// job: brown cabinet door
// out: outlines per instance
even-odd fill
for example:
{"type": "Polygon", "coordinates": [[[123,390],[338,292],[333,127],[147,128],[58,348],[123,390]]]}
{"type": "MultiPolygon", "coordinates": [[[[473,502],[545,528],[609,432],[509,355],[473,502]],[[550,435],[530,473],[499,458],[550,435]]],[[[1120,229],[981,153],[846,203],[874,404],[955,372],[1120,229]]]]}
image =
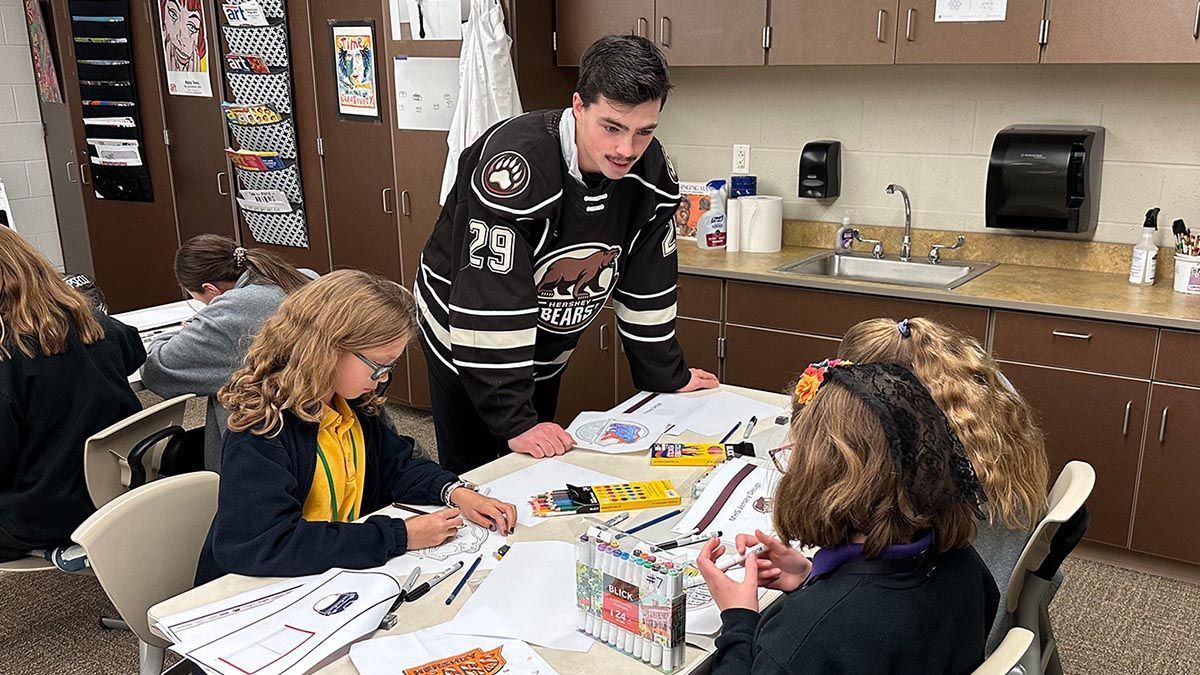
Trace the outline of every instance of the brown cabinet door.
{"type": "Polygon", "coordinates": [[[1158,355],[1156,361],[1154,380],[1200,386],[1200,361],[1194,357],[1200,353],[1200,333],[1165,330],[1160,331],[1158,355]]]}
{"type": "Polygon", "coordinates": [[[770,11],[771,44],[768,55],[769,65],[881,64],[892,64],[895,58],[898,0],[773,0],[770,11]]]}
{"type": "MultiPolygon", "coordinates": [[[[685,360],[689,367],[703,369],[714,374],[719,374],[720,361],[719,354],[720,322],[678,318],[675,325],[676,337],[684,354],[685,360]]],[[[620,344],[618,351],[617,380],[617,391],[618,402],[636,394],[637,390],[634,386],[628,360],[625,355],[624,345],[620,344]]]]}
{"type": "Polygon", "coordinates": [[[396,156],[396,184],[398,188],[403,275],[403,283],[411,289],[419,269],[420,256],[443,209],[439,202],[443,170],[448,152],[445,131],[396,131],[394,137],[396,156]]]}
{"type": "Polygon", "coordinates": [[[577,66],[584,52],[598,38],[613,34],[635,34],[654,39],[656,34],[654,25],[655,0],[605,0],[601,2],[594,0],[555,0],[556,14],[555,29],[557,44],[557,65],[562,66],[577,66]]]}
{"type": "Polygon", "coordinates": [[[678,316],[715,321],[721,321],[723,317],[722,304],[722,279],[714,277],[706,277],[691,275],[679,275],[677,283],[677,296],[678,316]]]}
{"type": "Polygon", "coordinates": [[[992,351],[997,358],[1012,361],[1052,366],[1097,373],[1108,373],[1150,380],[1158,329],[1153,328],[1022,312],[996,311],[994,318],[992,351]]]}
{"type": "Polygon", "coordinates": [[[789,382],[811,363],[835,356],[840,340],[732,325],[726,325],[725,339],[724,383],[774,392],[784,392],[789,382]]]}
{"type": "Polygon", "coordinates": [[[616,404],[616,368],[617,333],[614,313],[609,308],[604,308],[588,329],[583,333],[562,377],[555,420],[565,428],[581,411],[606,411],[616,404]]]}
{"type": "Polygon", "coordinates": [[[935,22],[936,0],[901,0],[897,28],[896,63],[914,64],[961,63],[1038,63],[1040,56],[1039,34],[1046,0],[1008,0],[1005,21],[969,22],[935,22]]]}
{"type": "MultiPolygon", "coordinates": [[[[672,66],[704,65],[711,66],[763,65],[765,61],[764,37],[767,15],[767,0],[746,0],[742,2],[729,2],[725,0],[657,0],[653,30],[656,41],[672,66]]],[[[595,3],[607,7],[607,3],[595,3]]]]}
{"type": "Polygon", "coordinates": [[[384,10],[380,0],[314,0],[310,5],[311,33],[319,127],[324,149],[323,169],[332,261],[335,268],[346,267],[372,271],[397,281],[401,279],[400,247],[398,222],[399,198],[394,181],[391,124],[391,86],[378,59],[372,66],[376,72],[378,119],[339,115],[332,38],[332,22],[372,20],[377,38],[384,28],[384,10]]]}
{"type": "Polygon", "coordinates": [[[1200,538],[1197,534],[1197,520],[1200,513],[1200,493],[1195,489],[1200,476],[1200,443],[1197,439],[1195,422],[1200,416],[1200,390],[1156,384],[1152,387],[1148,429],[1143,455],[1131,547],[1140,551],[1200,564],[1200,538]]]}
{"type": "Polygon", "coordinates": [[[409,389],[408,397],[405,402],[414,407],[428,409],[432,406],[429,381],[429,373],[425,355],[418,340],[413,340],[406,350],[408,357],[408,373],[407,377],[409,389]]]}
{"type": "Polygon", "coordinates": [[[1092,516],[1086,539],[1123,547],[1127,545],[1149,382],[1005,363],[1002,371],[1036,411],[1045,437],[1051,484],[1069,460],[1082,460],[1092,465],[1096,473],[1095,489],[1087,503],[1092,516]]]}
{"type": "Polygon", "coordinates": [[[1156,0],[1152,2],[1131,2],[1127,0],[1054,0],[1050,3],[1048,39],[1044,57],[1044,63],[1200,63],[1200,8],[1194,0],[1156,0]]]}

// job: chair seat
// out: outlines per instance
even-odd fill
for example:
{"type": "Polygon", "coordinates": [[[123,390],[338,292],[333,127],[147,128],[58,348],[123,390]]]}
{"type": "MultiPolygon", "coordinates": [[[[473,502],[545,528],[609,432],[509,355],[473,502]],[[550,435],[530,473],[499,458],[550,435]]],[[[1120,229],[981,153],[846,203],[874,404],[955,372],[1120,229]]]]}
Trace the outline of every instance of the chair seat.
{"type": "Polygon", "coordinates": [[[54,564],[39,556],[30,556],[16,560],[0,563],[0,572],[27,572],[50,571],[57,569],[54,564]]]}

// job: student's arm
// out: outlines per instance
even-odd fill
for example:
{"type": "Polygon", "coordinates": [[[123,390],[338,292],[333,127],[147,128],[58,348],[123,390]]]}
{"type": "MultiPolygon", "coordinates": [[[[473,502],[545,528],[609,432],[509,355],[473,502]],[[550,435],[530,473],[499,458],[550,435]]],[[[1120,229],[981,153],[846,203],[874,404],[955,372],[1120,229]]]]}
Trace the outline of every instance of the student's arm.
{"type": "Polygon", "coordinates": [[[96,316],[104,329],[106,338],[114,341],[119,347],[122,360],[123,373],[127,376],[132,375],[146,361],[147,355],[145,347],[137,330],[107,315],[97,312],[96,316]]]}
{"type": "Polygon", "coordinates": [[[379,472],[374,475],[368,474],[368,481],[379,480],[380,492],[387,500],[415,504],[441,504],[440,495],[442,488],[459,479],[456,475],[444,469],[437,463],[414,455],[414,444],[411,438],[399,435],[378,418],[374,418],[364,423],[364,428],[369,424],[372,437],[378,439],[380,453],[371,453],[367,466],[368,472],[379,472]],[[371,459],[377,460],[373,469],[371,459]]]}
{"type": "Polygon", "coordinates": [[[0,439],[4,439],[0,446],[0,476],[7,476],[7,478],[0,478],[0,485],[10,484],[16,478],[17,456],[18,451],[21,447],[21,427],[19,423],[20,414],[17,403],[0,394],[0,439]]]}
{"type": "Polygon", "coordinates": [[[217,512],[213,525],[213,555],[219,567],[225,572],[256,576],[296,576],[320,573],[332,567],[360,569],[378,566],[407,550],[407,531],[403,521],[382,516],[372,516],[364,523],[310,522],[302,519],[303,503],[294,496],[307,490],[300,490],[281,437],[272,439],[238,433],[227,435],[224,449],[217,512]]]}
{"type": "Polygon", "coordinates": [[[714,655],[712,671],[712,675],[787,675],[793,673],[804,673],[835,672],[819,670],[795,669],[795,664],[781,664],[762,650],[755,651],[754,646],[755,635],[759,628],[760,614],[748,609],[734,608],[721,612],[722,629],[715,641],[717,650],[714,655]]]}
{"type": "Polygon", "coordinates": [[[197,314],[177,333],[158,338],[150,346],[142,371],[142,380],[147,389],[167,398],[189,393],[201,396],[212,396],[222,387],[240,364],[238,357],[242,352],[240,327],[243,323],[218,296],[212,304],[197,314]]]}

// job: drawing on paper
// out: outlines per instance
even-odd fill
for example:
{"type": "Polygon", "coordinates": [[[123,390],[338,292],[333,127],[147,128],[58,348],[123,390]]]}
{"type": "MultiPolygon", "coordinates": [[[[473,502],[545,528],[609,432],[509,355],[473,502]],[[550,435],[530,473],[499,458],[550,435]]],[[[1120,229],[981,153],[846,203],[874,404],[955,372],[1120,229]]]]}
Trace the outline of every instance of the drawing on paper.
{"type": "Polygon", "coordinates": [[[475,523],[464,521],[465,525],[452,540],[440,546],[408,552],[405,557],[421,558],[439,561],[444,561],[455,556],[477,554],[481,551],[488,538],[488,531],[475,523]]]}
{"type": "Polygon", "coordinates": [[[294,627],[289,625],[285,625],[262,639],[250,644],[219,660],[244,673],[252,674],[264,669],[297,649],[315,635],[314,631],[294,627]]]}
{"type": "Polygon", "coordinates": [[[332,28],[333,53],[337,90],[338,111],[340,115],[375,119],[379,117],[376,70],[376,54],[373,23],[365,22],[335,24],[332,28]]]}
{"type": "Polygon", "coordinates": [[[208,72],[208,51],[204,12],[204,3],[199,0],[159,0],[160,26],[163,47],[168,93],[172,95],[211,97],[212,93],[208,72]]]}
{"type": "Polygon", "coordinates": [[[508,663],[502,654],[503,645],[487,651],[477,648],[464,653],[403,670],[404,675],[498,675],[508,663]]]}
{"type": "Polygon", "coordinates": [[[634,445],[649,435],[649,428],[639,423],[628,421],[603,420],[585,424],[578,428],[578,438],[588,444],[603,447],[634,445]]]}

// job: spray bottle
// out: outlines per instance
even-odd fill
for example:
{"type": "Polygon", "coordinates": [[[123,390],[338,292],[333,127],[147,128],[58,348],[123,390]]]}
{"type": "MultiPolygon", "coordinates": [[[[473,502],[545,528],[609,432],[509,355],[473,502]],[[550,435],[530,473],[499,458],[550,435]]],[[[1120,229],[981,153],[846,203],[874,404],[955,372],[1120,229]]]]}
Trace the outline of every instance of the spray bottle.
{"type": "Polygon", "coordinates": [[[1129,283],[1133,285],[1151,285],[1155,282],[1157,262],[1158,249],[1155,243],[1155,237],[1157,229],[1157,218],[1161,208],[1155,207],[1147,212],[1143,226],[1141,240],[1133,249],[1129,279],[1129,283]]]}

